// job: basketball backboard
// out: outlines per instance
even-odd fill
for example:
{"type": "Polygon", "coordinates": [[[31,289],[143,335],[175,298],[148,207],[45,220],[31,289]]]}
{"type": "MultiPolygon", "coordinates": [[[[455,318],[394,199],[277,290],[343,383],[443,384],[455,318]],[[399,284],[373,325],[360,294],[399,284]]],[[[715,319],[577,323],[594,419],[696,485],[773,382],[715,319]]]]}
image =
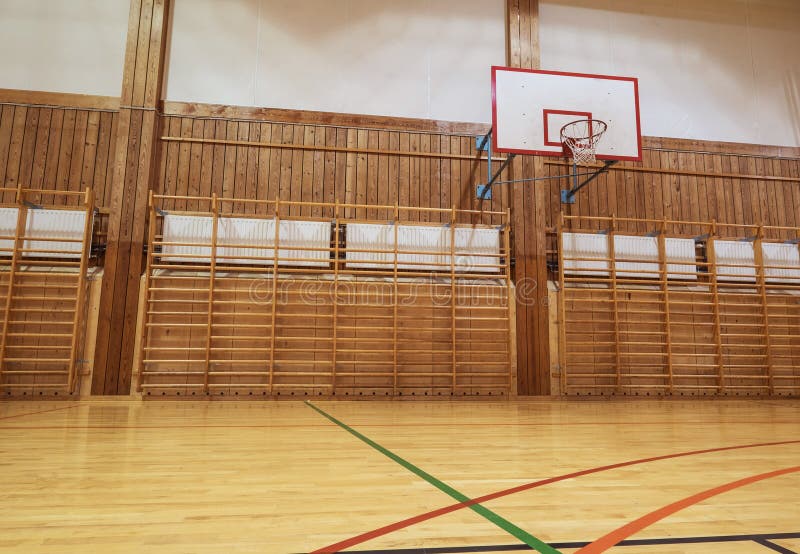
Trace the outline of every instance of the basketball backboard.
{"type": "Polygon", "coordinates": [[[597,146],[597,159],[641,161],[641,131],[639,113],[638,82],[636,78],[502,67],[494,66],[492,70],[492,107],[495,151],[508,153],[557,156],[565,155],[559,131],[566,123],[581,119],[598,119],[607,123],[608,129],[597,146]]]}

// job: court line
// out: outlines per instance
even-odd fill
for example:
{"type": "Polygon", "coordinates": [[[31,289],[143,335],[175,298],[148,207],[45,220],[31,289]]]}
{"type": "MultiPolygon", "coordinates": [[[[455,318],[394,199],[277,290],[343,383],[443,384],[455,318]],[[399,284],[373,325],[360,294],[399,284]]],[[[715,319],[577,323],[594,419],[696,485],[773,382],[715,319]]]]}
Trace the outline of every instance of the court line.
{"type": "MultiPolygon", "coordinates": [[[[784,548],[769,541],[772,540],[791,539],[800,538],[800,533],[770,533],[766,534],[726,535],[716,536],[676,537],[622,540],[616,547],[691,544],[701,544],[735,542],[755,542],[768,547],[765,543],[784,548]]],[[[346,551],[341,554],[449,554],[521,551],[530,549],[526,544],[511,544],[509,545],[455,546],[447,547],[386,549],[372,550],[346,551]]],[[[591,544],[587,541],[576,541],[572,542],[556,542],[550,543],[551,547],[567,549],[578,548],[591,544]]],[[[778,551],[784,554],[798,554],[790,550],[786,549],[778,551]]]]}
{"type": "Polygon", "coordinates": [[[761,481],[793,473],[800,472],[800,466],[794,466],[765,473],[754,475],[697,493],[653,511],[610,532],[577,551],[575,554],[599,554],[613,547],[621,541],[659,521],[677,512],[720,494],[761,481]]]}
{"type": "MultiPolygon", "coordinates": [[[[52,412],[56,411],[69,409],[81,406],[83,404],[73,404],[75,405],[66,406],[33,412],[30,412],[0,417],[0,420],[3,420],[26,416],[52,412]]],[[[26,427],[20,427],[23,428],[28,428],[26,427]]]]}
{"type": "Polygon", "coordinates": [[[759,539],[754,541],[755,542],[763,546],[781,554],[797,554],[796,552],[787,548],[772,542],[766,539],[759,539]]]}
{"type": "Polygon", "coordinates": [[[773,442],[741,445],[682,452],[659,456],[639,459],[582,470],[528,483],[481,496],[467,501],[454,504],[389,524],[335,543],[326,547],[332,551],[342,550],[407,527],[481,503],[513,494],[569,479],[610,470],[657,461],[702,454],[744,449],[792,444],[800,444],[800,440],[773,442]]]}
{"type": "MultiPolygon", "coordinates": [[[[467,496],[375,442],[308,401],[305,404],[330,421],[419,477],[451,497],[462,502],[469,500],[467,496]]],[[[542,554],[560,554],[560,552],[494,512],[478,504],[472,504],[471,509],[489,521],[542,554]]],[[[312,554],[319,554],[338,551],[325,548],[312,551],[312,554]]]]}

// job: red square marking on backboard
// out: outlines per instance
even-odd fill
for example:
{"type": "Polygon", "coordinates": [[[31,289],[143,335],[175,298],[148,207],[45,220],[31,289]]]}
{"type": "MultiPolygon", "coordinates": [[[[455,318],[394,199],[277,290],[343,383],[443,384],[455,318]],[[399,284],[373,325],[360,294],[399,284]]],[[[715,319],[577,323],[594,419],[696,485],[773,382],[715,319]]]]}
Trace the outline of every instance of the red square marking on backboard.
{"type": "Polygon", "coordinates": [[[592,119],[592,112],[585,112],[550,109],[543,109],[543,122],[544,144],[548,146],[561,147],[562,145],[561,141],[555,142],[549,140],[549,124],[548,119],[551,114],[562,115],[570,115],[579,116],[575,119],[592,119]]]}

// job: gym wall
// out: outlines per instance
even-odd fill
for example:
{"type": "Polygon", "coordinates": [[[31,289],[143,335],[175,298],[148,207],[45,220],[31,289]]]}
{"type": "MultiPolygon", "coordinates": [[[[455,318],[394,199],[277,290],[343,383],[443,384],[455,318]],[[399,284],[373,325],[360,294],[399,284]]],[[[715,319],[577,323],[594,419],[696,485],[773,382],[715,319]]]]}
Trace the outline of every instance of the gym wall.
{"type": "MultiPolygon", "coordinates": [[[[485,99],[471,96],[472,86],[448,93],[460,115],[444,116],[431,111],[429,116],[480,122],[468,124],[398,117],[400,101],[417,96],[402,94],[387,105],[374,108],[377,116],[352,116],[342,112],[366,112],[361,103],[327,112],[299,111],[276,104],[269,108],[234,108],[231,104],[260,104],[254,76],[251,99],[222,96],[232,63],[227,57],[179,61],[177,37],[188,8],[177,0],[172,11],[173,38],[168,53],[166,104],[158,118],[157,136],[239,141],[275,141],[324,147],[355,147],[391,151],[415,149],[475,156],[473,137],[488,129],[480,115],[470,116],[468,110],[488,106],[488,72],[485,99]],[[204,100],[215,105],[197,104],[188,94],[221,89],[204,100]],[[183,85],[173,80],[177,74],[194,78],[183,85]],[[186,92],[185,98],[175,92],[180,84],[186,92]]],[[[598,179],[569,209],[574,214],[709,220],[746,224],[799,225],[797,187],[800,180],[797,141],[778,139],[745,144],[677,138],[664,139],[646,137],[643,163],[625,165],[598,179]]],[[[315,181],[321,177],[324,198],[343,198],[371,203],[397,199],[422,206],[471,207],[473,186],[486,172],[485,164],[430,160],[412,161],[399,154],[342,155],[286,149],[274,149],[217,143],[202,145],[157,140],[151,189],[184,195],[217,190],[221,195],[260,194],[260,178],[279,164],[279,177],[265,182],[270,195],[274,185],[286,198],[314,199],[315,181]],[[203,169],[208,158],[225,160],[210,173],[203,169]],[[342,158],[355,158],[351,174],[342,158]]],[[[100,207],[109,208],[118,147],[119,90],[78,88],[79,79],[28,85],[10,78],[11,70],[3,72],[0,87],[82,92],[108,96],[85,96],[10,90],[0,91],[0,173],[9,187],[21,181],[36,187],[67,189],[94,185],[100,207]]],[[[553,227],[563,206],[558,202],[559,183],[552,181],[546,185],[497,189],[492,209],[515,209],[514,238],[517,277],[534,276],[541,283],[549,260],[553,259],[554,239],[545,232],[553,227]]],[[[535,303],[517,306],[519,394],[547,394],[552,366],[548,357],[547,304],[540,288],[535,303]]],[[[479,80],[487,64],[536,65],[530,20],[519,17],[521,2],[509,0],[509,23],[503,21],[503,1],[496,4],[501,32],[509,25],[509,58],[495,62],[486,57],[471,77],[462,74],[455,82],[479,80]],[[520,42],[529,50],[520,62],[520,42]]],[[[586,3],[542,2],[542,65],[550,67],[547,34],[553,30],[553,10],[587,10],[586,3]]],[[[509,177],[531,177],[564,172],[555,160],[526,158],[515,162],[509,177]]],[[[98,388],[104,392],[126,394],[130,389],[130,366],[109,364],[98,388]]],[[[231,43],[243,31],[231,23],[236,32],[225,29],[199,36],[193,48],[213,50],[231,43]]],[[[36,67],[39,74],[54,76],[50,62],[28,58],[27,50],[20,50],[16,60],[5,58],[0,63],[36,67]]],[[[285,98],[324,99],[329,86],[302,85],[283,93],[285,98]]],[[[641,74],[645,100],[646,61],[641,67],[627,66],[620,73],[641,74]]],[[[121,70],[98,64],[94,70],[104,79],[121,70]]],[[[791,3],[772,2],[788,21],[792,16],[791,3]]],[[[217,23],[236,13],[230,6],[230,14],[212,14],[202,21],[217,23]]],[[[20,10],[30,3],[0,1],[4,10],[20,10]]],[[[610,22],[633,16],[621,3],[610,22]]],[[[112,35],[120,37],[120,52],[124,52],[126,21],[112,35]]],[[[258,66],[265,76],[291,69],[258,66]]],[[[450,5],[451,20],[469,8],[450,5]]],[[[485,48],[485,42],[470,36],[468,47],[485,48]]],[[[255,41],[241,52],[243,59],[257,50],[255,41]]],[[[359,91],[370,87],[371,76],[360,78],[359,91]]],[[[671,11],[659,19],[659,25],[673,24],[671,11]]],[[[698,83],[708,74],[707,68],[692,77],[698,83]]],[[[771,54],[777,62],[786,57],[781,49],[771,54]]],[[[706,116],[688,110],[683,119],[706,116]]],[[[280,82],[302,82],[301,74],[280,82]]],[[[786,110],[782,122],[787,123],[794,112],[786,110]]],[[[679,108],[695,110],[686,100],[679,108]]],[[[605,72],[606,65],[586,69],[605,72]]],[[[338,99],[352,101],[354,97],[342,94],[338,99]]],[[[706,125],[725,127],[715,119],[706,125]]],[[[128,1],[114,0],[125,9],[128,1]]],[[[190,3],[201,11],[203,2],[190,3]]],[[[295,56],[284,49],[285,60],[295,56]]],[[[782,136],[795,132],[783,127],[782,136]]],[[[80,13],[94,13],[91,5],[80,13]]],[[[346,59],[333,55],[331,63],[346,59]]],[[[736,113],[750,113],[746,105],[736,113]]],[[[73,24],[65,17],[65,28],[73,24]]]]}
{"type": "Polygon", "coordinates": [[[0,49],[4,54],[0,59],[0,88],[113,96],[120,95],[130,3],[126,0],[71,0],[67,2],[46,0],[0,0],[0,49]]]}

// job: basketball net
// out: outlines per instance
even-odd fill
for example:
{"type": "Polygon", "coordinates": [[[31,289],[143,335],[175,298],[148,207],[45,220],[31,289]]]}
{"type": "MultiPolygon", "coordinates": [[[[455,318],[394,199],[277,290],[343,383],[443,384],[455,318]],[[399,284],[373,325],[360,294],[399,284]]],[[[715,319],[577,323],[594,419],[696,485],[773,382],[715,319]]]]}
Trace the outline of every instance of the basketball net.
{"type": "Polygon", "coordinates": [[[599,141],[607,129],[607,124],[601,120],[593,119],[584,119],[571,122],[563,126],[560,132],[562,143],[570,149],[575,164],[584,166],[596,163],[596,148],[599,141]]]}

